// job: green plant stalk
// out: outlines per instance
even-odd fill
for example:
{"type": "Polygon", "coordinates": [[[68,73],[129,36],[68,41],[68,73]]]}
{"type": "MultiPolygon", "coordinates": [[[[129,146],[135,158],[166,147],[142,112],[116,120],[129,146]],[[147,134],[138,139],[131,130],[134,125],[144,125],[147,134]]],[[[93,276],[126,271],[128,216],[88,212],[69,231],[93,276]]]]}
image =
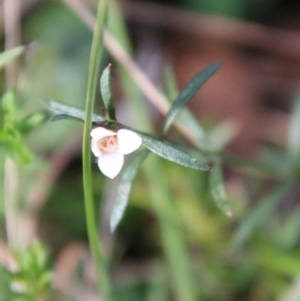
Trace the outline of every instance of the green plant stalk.
{"type": "Polygon", "coordinates": [[[104,300],[108,301],[112,300],[111,287],[104,258],[102,251],[101,242],[98,235],[95,208],[93,199],[92,184],[90,138],[90,134],[92,122],[92,115],[94,107],[94,103],[99,75],[99,68],[103,51],[103,37],[104,27],[107,17],[110,0],[101,0],[98,6],[96,25],[94,31],[91,49],[88,78],[85,113],[85,120],[83,134],[82,153],[83,151],[83,184],[84,188],[85,210],[89,242],[92,255],[97,271],[98,289],[100,290],[104,300]]]}
{"type": "MultiPolygon", "coordinates": [[[[5,155],[6,155],[4,150],[0,148],[0,215],[3,215],[4,217],[5,211],[5,206],[4,202],[5,198],[4,187],[4,181],[5,173],[4,169],[5,161],[5,155]]],[[[1,111],[0,113],[0,117],[2,117],[1,115],[1,111]]]]}
{"type": "MultiPolygon", "coordinates": [[[[155,155],[151,155],[142,166],[151,190],[151,198],[153,209],[158,219],[159,226],[163,249],[167,261],[169,266],[169,270],[174,284],[172,288],[177,300],[192,301],[196,301],[195,293],[193,285],[191,269],[182,230],[179,225],[180,221],[176,207],[174,206],[172,197],[166,183],[164,176],[164,172],[161,167],[159,160],[155,155]]],[[[134,123],[137,128],[142,128],[150,133],[153,129],[148,113],[144,104],[141,100],[141,95],[136,85],[127,72],[119,65],[119,72],[123,87],[132,111],[135,118],[134,123]]],[[[131,53],[130,43],[122,16],[118,11],[117,7],[112,6],[111,22],[112,26],[110,28],[114,35],[127,51],[131,53]]]]}

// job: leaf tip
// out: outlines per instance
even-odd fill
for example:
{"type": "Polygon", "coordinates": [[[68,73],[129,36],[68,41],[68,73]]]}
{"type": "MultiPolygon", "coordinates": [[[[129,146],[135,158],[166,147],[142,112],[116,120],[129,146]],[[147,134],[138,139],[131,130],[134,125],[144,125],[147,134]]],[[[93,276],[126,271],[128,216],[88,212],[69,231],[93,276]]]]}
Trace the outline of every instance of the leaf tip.
{"type": "Polygon", "coordinates": [[[39,99],[38,101],[45,107],[47,107],[47,100],[43,99],[39,99]]]}
{"type": "Polygon", "coordinates": [[[117,227],[117,224],[116,224],[112,222],[110,224],[110,232],[113,233],[114,233],[117,227]]]}
{"type": "Polygon", "coordinates": [[[212,66],[213,68],[212,71],[213,69],[212,73],[213,73],[217,72],[223,63],[223,60],[220,60],[216,61],[212,66]]]}
{"type": "Polygon", "coordinates": [[[123,217],[116,218],[115,212],[114,211],[110,219],[109,225],[110,229],[110,233],[112,233],[113,234],[116,230],[120,222],[120,219],[123,217]]]}
{"type": "Polygon", "coordinates": [[[56,115],[52,116],[49,120],[49,122],[53,122],[57,121],[56,115]]]}

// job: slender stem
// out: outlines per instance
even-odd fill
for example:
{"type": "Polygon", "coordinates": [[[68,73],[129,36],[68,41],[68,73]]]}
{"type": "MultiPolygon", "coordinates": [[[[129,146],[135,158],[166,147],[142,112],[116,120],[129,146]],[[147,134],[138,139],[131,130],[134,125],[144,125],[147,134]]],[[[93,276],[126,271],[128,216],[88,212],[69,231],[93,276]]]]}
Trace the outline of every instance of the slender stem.
{"type": "Polygon", "coordinates": [[[19,177],[18,168],[15,162],[8,156],[6,156],[4,164],[4,174],[5,172],[4,181],[4,199],[5,203],[4,205],[5,211],[6,225],[6,229],[8,244],[10,247],[18,249],[20,246],[18,226],[18,220],[19,216],[18,207],[18,197],[19,177]]]}
{"type": "MultiPolygon", "coordinates": [[[[18,249],[21,243],[20,238],[20,213],[18,207],[19,172],[17,164],[7,155],[4,161],[4,195],[6,227],[8,242],[9,246],[18,249]]],[[[20,5],[19,0],[4,0],[4,21],[5,43],[5,50],[9,50],[20,44],[20,5]]],[[[16,89],[17,77],[18,58],[8,64],[5,69],[6,90],[16,89]]]]}
{"type": "Polygon", "coordinates": [[[92,255],[97,271],[98,285],[103,297],[107,301],[112,300],[111,293],[111,288],[106,266],[103,255],[101,243],[98,236],[96,217],[96,213],[93,198],[92,187],[91,164],[90,141],[90,134],[92,121],[91,118],[93,111],[96,91],[99,73],[99,67],[103,50],[103,32],[110,0],[101,0],[98,7],[97,17],[92,44],[89,68],[87,92],[86,101],[85,120],[83,136],[83,143],[82,147],[83,155],[83,179],[85,203],[88,237],[92,255]]]}
{"type": "MultiPolygon", "coordinates": [[[[4,0],[4,20],[5,42],[5,50],[11,49],[19,45],[20,43],[20,0],[4,0]]],[[[12,62],[8,64],[5,70],[6,72],[6,85],[7,89],[15,89],[17,82],[18,62],[18,58],[12,62]]]]}

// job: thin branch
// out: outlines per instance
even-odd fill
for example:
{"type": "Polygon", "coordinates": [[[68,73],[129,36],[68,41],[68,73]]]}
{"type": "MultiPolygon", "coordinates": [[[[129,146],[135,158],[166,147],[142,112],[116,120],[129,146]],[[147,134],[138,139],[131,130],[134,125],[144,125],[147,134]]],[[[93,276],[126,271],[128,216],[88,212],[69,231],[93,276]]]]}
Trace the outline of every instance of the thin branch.
{"type": "MultiPolygon", "coordinates": [[[[19,171],[15,162],[8,156],[6,156],[4,166],[4,199],[5,207],[6,227],[8,243],[10,246],[15,248],[20,246],[20,217],[20,213],[18,207],[19,171]]],[[[4,21],[5,43],[5,51],[19,45],[20,39],[20,19],[19,0],[4,0],[4,21]]],[[[15,88],[17,82],[18,64],[18,59],[10,63],[6,67],[6,88],[7,90],[15,88]]]]}
{"type": "Polygon", "coordinates": [[[6,230],[8,245],[13,248],[19,247],[19,220],[18,199],[19,177],[18,169],[15,162],[7,155],[5,159],[4,169],[5,173],[4,182],[4,192],[5,212],[6,226],[6,230]]]}
{"type": "MultiPolygon", "coordinates": [[[[16,46],[20,45],[20,4],[19,0],[4,0],[4,22],[5,44],[5,51],[13,48],[16,46]]],[[[18,59],[15,60],[6,66],[6,85],[7,89],[13,89],[16,87],[18,70],[18,59]]]]}

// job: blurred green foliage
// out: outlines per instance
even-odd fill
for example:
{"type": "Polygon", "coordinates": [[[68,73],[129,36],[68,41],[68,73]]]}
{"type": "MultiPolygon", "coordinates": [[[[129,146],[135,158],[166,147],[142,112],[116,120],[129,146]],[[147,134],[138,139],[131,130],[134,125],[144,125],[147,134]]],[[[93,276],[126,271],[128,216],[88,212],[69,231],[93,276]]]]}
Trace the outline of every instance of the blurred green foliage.
{"type": "MultiPolygon", "coordinates": [[[[181,167],[159,158],[161,178],[166,180],[172,203],[179,217],[176,225],[188,246],[193,275],[192,284],[200,301],[221,300],[273,301],[298,301],[300,297],[297,287],[300,271],[300,214],[297,170],[293,179],[288,172],[287,177],[276,181],[246,174],[240,177],[247,189],[239,193],[227,192],[234,215],[233,219],[229,219],[221,211],[216,209],[209,185],[211,180],[209,174],[181,167]],[[297,200],[291,207],[288,202],[292,196],[297,200]],[[290,182],[284,187],[286,179],[290,182]]],[[[41,107],[39,99],[58,99],[73,105],[84,107],[87,71],[91,33],[63,6],[54,2],[45,3],[24,22],[24,41],[36,41],[20,74],[20,87],[16,110],[15,100],[2,100],[1,127],[8,129],[13,125],[12,137],[18,137],[13,143],[20,143],[19,134],[26,140],[26,147],[43,158],[43,166],[47,165],[48,156],[57,150],[72,137],[82,133],[82,126],[72,121],[62,121],[30,131],[39,121],[39,115],[29,115],[41,107]],[[23,137],[23,133],[29,134],[28,138],[23,137]],[[13,135],[17,128],[17,135],[13,135]]],[[[155,212],[150,201],[150,195],[155,194],[157,187],[150,187],[146,174],[142,168],[139,172],[131,194],[129,206],[117,232],[111,262],[116,275],[123,263],[134,262],[138,269],[145,261],[150,267],[144,277],[134,274],[128,267],[122,280],[115,276],[115,289],[118,300],[138,301],[145,300],[171,300],[172,296],[172,283],[165,259],[161,251],[160,230],[155,212]]],[[[40,233],[56,256],[71,240],[86,240],[86,230],[83,201],[81,163],[77,155],[52,187],[46,204],[39,214],[40,233]]],[[[20,270],[12,274],[4,267],[0,272],[0,290],[3,300],[13,300],[10,282],[25,279],[27,291],[38,290],[38,294],[46,292],[51,279],[44,251],[38,244],[27,251],[15,256],[20,270]]],[[[271,149],[265,151],[264,162],[285,171],[298,165],[299,157],[293,146],[300,145],[293,140],[290,150],[294,155],[292,165],[286,152],[271,149]]],[[[237,16],[245,15],[246,0],[234,7],[235,1],[227,1],[220,5],[219,1],[205,2],[190,1],[190,6],[202,5],[201,9],[209,11],[215,6],[221,11],[237,16]]],[[[95,166],[93,172],[93,187],[97,208],[102,209],[101,199],[104,189],[104,179],[95,166]]],[[[298,127],[299,117],[296,104],[293,124],[298,127]]],[[[34,185],[31,178],[23,177],[27,185],[34,185]]],[[[295,128],[291,136],[297,139],[299,131],[295,128]]],[[[230,188],[230,183],[226,183],[225,188],[230,188]]]]}
{"type": "Polygon", "coordinates": [[[48,256],[44,247],[39,242],[35,242],[26,250],[14,252],[13,260],[16,261],[12,264],[16,267],[9,269],[3,266],[0,267],[1,274],[0,279],[0,300],[6,301],[13,300],[25,301],[46,300],[46,296],[49,296],[52,278],[52,274],[49,270],[48,256]]]}

